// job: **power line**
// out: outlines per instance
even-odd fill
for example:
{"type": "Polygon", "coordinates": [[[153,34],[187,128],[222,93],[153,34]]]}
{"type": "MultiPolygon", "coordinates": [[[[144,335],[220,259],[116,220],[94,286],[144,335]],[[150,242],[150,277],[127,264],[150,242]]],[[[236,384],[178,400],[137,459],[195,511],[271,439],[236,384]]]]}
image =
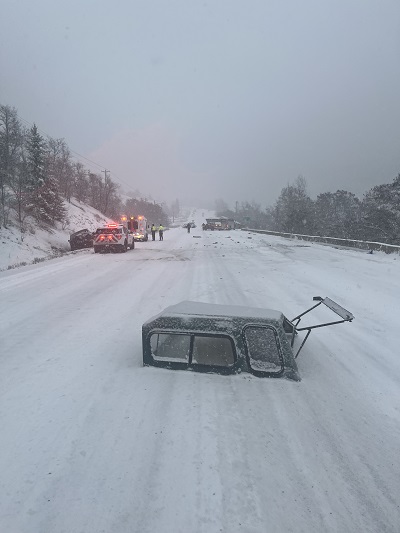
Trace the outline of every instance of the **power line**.
{"type": "MultiPolygon", "coordinates": [[[[68,147],[69,151],[76,156],[77,156],[82,159],[89,162],[99,168],[103,173],[106,168],[107,167],[105,165],[101,165],[77,152],[68,147]]],[[[112,175],[116,177],[119,181],[128,187],[132,187],[132,185],[126,182],[113,172],[112,171],[108,171],[112,175]]],[[[28,125],[32,127],[34,125],[22,117],[18,114],[17,113],[18,118],[22,121],[28,125]]],[[[41,133],[49,138],[54,138],[54,137],[48,134],[48,133],[41,129],[36,126],[39,132],[41,133]]]]}
{"type": "MultiPolygon", "coordinates": [[[[68,147],[71,153],[93,164],[99,168],[104,170],[105,166],[101,165],[78,153],[68,147]]],[[[54,138],[54,137],[43,130],[41,129],[36,125],[38,131],[42,134],[49,138],[54,138]]],[[[24,122],[28,125],[32,127],[34,125],[33,124],[17,114],[18,118],[22,121],[24,122]]]]}

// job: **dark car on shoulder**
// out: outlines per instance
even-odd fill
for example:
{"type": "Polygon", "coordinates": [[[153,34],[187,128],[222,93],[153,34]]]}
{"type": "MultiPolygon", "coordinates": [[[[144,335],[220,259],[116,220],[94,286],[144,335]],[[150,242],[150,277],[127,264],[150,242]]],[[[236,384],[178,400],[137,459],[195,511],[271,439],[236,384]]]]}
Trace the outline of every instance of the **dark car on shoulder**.
{"type": "Polygon", "coordinates": [[[93,248],[93,233],[89,231],[89,230],[85,228],[74,233],[70,235],[69,244],[70,242],[71,251],[88,248],[93,248]]]}

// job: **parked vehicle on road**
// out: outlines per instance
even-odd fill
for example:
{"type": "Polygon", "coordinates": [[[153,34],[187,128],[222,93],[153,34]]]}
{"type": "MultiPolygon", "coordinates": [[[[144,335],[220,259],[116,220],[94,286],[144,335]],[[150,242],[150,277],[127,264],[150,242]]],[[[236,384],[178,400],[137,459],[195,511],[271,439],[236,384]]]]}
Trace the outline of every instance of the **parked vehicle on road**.
{"type": "Polygon", "coordinates": [[[125,252],[129,249],[134,249],[134,242],[133,233],[129,231],[127,227],[122,224],[108,224],[97,229],[94,236],[94,240],[93,244],[95,253],[110,251],[125,252]]]}
{"type": "Polygon", "coordinates": [[[235,222],[233,219],[229,219],[225,217],[221,217],[219,218],[208,218],[206,219],[206,223],[203,223],[202,226],[203,230],[228,230],[235,229],[235,222]]]}
{"type": "Polygon", "coordinates": [[[147,219],[143,216],[139,215],[136,219],[136,223],[137,221],[136,227],[133,232],[133,236],[135,241],[148,241],[148,224],[147,219]]]}
{"type": "Polygon", "coordinates": [[[128,230],[133,234],[134,241],[148,241],[149,227],[147,220],[142,214],[138,216],[134,215],[126,216],[128,215],[121,215],[121,223],[127,226],[128,230]]]}

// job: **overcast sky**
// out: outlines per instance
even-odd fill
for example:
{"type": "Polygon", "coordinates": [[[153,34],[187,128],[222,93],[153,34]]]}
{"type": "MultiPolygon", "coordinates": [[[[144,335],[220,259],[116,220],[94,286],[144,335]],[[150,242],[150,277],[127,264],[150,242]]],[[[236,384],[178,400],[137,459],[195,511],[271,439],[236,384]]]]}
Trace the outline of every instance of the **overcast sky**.
{"type": "Polygon", "coordinates": [[[391,182],[400,171],[400,0],[61,0],[0,0],[2,22],[0,36],[0,103],[17,108],[20,116],[54,138],[65,138],[71,149],[99,164],[100,168],[82,161],[95,172],[104,166],[125,190],[137,189],[159,201],[179,199],[183,203],[211,203],[221,197],[232,207],[236,201],[255,201],[264,206],[274,204],[282,188],[302,174],[306,179],[310,196],[343,188],[360,196],[373,185],[391,182]]]}

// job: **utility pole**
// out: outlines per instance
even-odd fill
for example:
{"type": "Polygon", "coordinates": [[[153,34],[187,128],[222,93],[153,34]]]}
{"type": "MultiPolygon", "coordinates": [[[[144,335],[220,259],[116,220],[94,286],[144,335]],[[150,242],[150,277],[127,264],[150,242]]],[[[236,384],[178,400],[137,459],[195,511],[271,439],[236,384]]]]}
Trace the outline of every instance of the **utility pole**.
{"type": "Polygon", "coordinates": [[[109,175],[110,171],[106,169],[102,171],[105,175],[105,183],[106,185],[107,177],[107,172],[109,175]]]}
{"type": "Polygon", "coordinates": [[[105,176],[104,187],[104,195],[103,202],[104,200],[103,208],[103,212],[107,212],[108,205],[108,201],[107,182],[107,172],[109,175],[110,171],[106,169],[104,170],[103,171],[105,176]]]}

